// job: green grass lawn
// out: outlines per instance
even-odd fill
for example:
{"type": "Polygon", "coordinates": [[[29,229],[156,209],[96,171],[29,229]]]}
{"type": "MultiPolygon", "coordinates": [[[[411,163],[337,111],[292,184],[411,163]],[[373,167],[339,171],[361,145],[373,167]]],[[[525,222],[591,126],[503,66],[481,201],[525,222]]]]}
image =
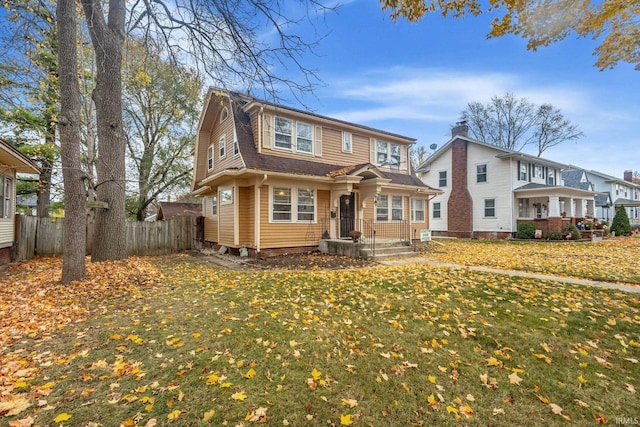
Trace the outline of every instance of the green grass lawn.
{"type": "MultiPolygon", "coordinates": [[[[495,426],[588,425],[640,417],[640,299],[634,294],[461,270],[412,265],[340,271],[281,272],[241,272],[218,269],[185,256],[143,259],[145,277],[156,278],[156,282],[125,275],[130,291],[105,298],[87,297],[69,304],[91,304],[83,320],[60,325],[51,334],[36,330],[2,347],[4,403],[19,396],[32,405],[15,415],[0,417],[0,424],[31,417],[34,425],[112,426],[125,425],[332,426],[447,426],[470,425],[495,426]]],[[[101,286],[109,286],[107,273],[103,273],[101,286]]]]}

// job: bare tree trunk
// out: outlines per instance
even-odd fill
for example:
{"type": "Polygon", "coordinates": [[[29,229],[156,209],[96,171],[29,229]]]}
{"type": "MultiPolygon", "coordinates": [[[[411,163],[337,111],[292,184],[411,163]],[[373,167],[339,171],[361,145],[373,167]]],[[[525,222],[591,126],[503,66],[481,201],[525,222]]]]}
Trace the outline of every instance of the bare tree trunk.
{"type": "Polygon", "coordinates": [[[59,120],[60,133],[61,155],[65,196],[65,214],[64,223],[62,284],[85,279],[85,267],[86,211],[84,176],[81,167],[80,108],[81,102],[77,74],[76,33],[76,23],[77,19],[74,0],[59,0],[56,12],[59,44],[58,53],[61,109],[59,120]]]}
{"type": "Polygon", "coordinates": [[[97,71],[95,88],[93,98],[96,108],[97,130],[98,135],[97,190],[98,201],[108,202],[108,209],[98,209],[96,217],[94,243],[92,257],[93,261],[113,260],[126,258],[125,199],[125,154],[126,142],[123,131],[122,106],[122,84],[121,79],[122,57],[124,42],[124,22],[126,10],[124,0],[109,0],[108,24],[103,16],[101,2],[97,0],[81,0],[95,53],[97,71]]]}

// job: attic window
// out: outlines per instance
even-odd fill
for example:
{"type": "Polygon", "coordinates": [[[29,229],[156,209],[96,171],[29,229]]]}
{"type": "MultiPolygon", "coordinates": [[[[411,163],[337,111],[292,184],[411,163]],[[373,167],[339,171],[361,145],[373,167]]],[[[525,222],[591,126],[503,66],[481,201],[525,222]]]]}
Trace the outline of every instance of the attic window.
{"type": "Polygon", "coordinates": [[[228,115],[228,111],[227,107],[224,107],[221,113],[220,117],[220,121],[221,123],[225,121],[227,119],[228,115]]]}

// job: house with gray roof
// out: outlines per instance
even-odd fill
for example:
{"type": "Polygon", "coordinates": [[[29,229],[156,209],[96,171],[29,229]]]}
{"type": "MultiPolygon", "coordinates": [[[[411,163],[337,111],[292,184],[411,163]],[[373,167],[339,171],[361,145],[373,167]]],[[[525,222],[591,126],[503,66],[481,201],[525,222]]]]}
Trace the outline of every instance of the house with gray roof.
{"type": "Polygon", "coordinates": [[[563,184],[562,172],[571,167],[551,160],[505,149],[469,138],[467,123],[461,122],[452,129],[452,138],[425,160],[417,169],[417,173],[428,186],[440,189],[442,193],[431,198],[429,210],[432,234],[441,236],[487,238],[506,238],[516,233],[518,224],[524,222],[532,223],[543,232],[561,232],[569,225],[594,216],[596,192],[588,186],[572,187],[563,184]]]}

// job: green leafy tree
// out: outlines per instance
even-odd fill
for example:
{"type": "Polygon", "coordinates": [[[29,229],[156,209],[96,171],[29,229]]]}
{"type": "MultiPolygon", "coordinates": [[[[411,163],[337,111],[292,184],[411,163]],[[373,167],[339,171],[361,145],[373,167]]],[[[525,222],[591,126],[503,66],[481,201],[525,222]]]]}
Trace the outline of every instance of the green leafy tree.
{"type": "Polygon", "coordinates": [[[560,110],[549,104],[545,104],[538,106],[524,98],[517,98],[510,92],[501,97],[495,96],[486,104],[478,102],[470,102],[461,114],[461,120],[467,122],[471,136],[482,142],[515,151],[520,151],[530,145],[534,146],[539,157],[547,149],[567,141],[576,140],[583,136],[577,127],[564,118],[560,110]]]}
{"type": "Polygon", "coordinates": [[[191,153],[194,147],[195,134],[201,101],[202,83],[193,72],[162,57],[161,49],[153,43],[145,45],[138,40],[129,40],[126,45],[126,52],[123,73],[124,78],[123,95],[125,101],[124,116],[127,139],[128,167],[137,185],[135,194],[127,199],[127,211],[139,221],[145,220],[148,206],[157,200],[160,195],[173,192],[187,192],[190,183],[193,161],[191,153]]]}
{"type": "Polygon", "coordinates": [[[630,221],[625,208],[622,204],[617,210],[612,222],[610,230],[619,236],[622,235],[628,235],[631,231],[631,226],[630,221]]]}
{"type": "Polygon", "coordinates": [[[58,75],[56,54],[57,40],[53,12],[53,5],[46,1],[20,0],[2,3],[7,11],[6,23],[7,27],[0,38],[3,47],[0,53],[0,119],[5,133],[10,133],[4,138],[14,142],[21,152],[31,158],[39,165],[41,172],[38,182],[27,187],[37,194],[37,216],[48,217],[54,167],[58,159],[59,151],[56,141],[57,118],[59,109],[58,75]]]}

